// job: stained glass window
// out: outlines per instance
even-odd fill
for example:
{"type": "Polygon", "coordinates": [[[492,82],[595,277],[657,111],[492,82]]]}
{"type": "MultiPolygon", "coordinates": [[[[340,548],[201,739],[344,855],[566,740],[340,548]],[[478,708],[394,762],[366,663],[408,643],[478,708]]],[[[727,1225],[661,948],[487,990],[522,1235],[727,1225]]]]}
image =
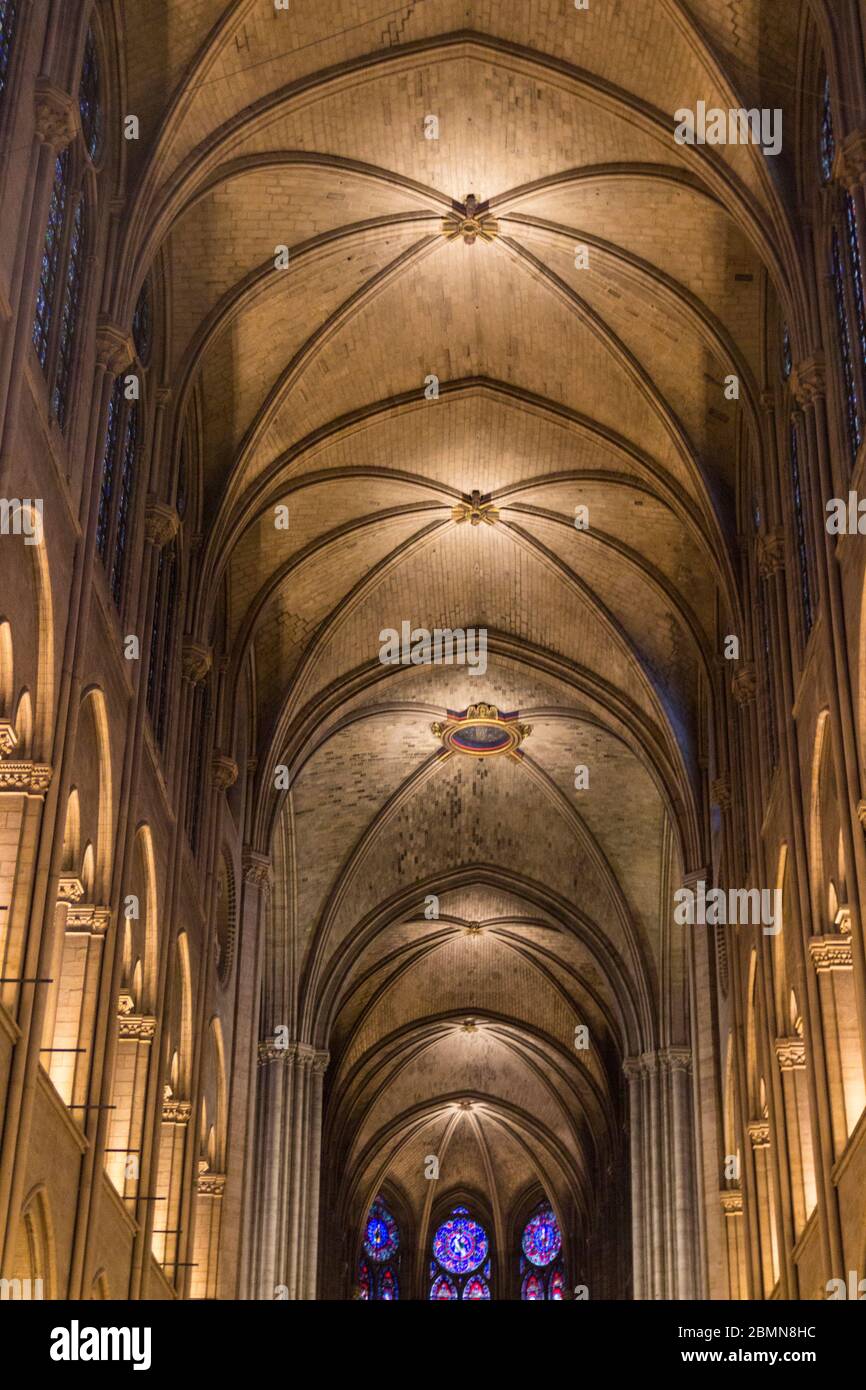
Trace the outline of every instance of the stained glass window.
{"type": "Polygon", "coordinates": [[[68,192],[69,158],[68,150],[64,150],[57,156],[45,238],[42,255],[33,329],[33,341],[41,366],[46,369],[51,326],[57,292],[59,263],[62,249],[64,218],[68,192]]]}
{"type": "Polygon", "coordinates": [[[79,314],[83,273],[84,245],[86,229],[84,199],[82,195],[77,202],[73,219],[68,253],[65,290],[58,339],[58,348],[54,387],[52,393],[52,408],[61,429],[65,428],[73,353],[79,314]]]}
{"type": "Polygon", "coordinates": [[[490,1244],[486,1230],[470,1213],[466,1207],[458,1206],[453,1209],[447,1219],[439,1225],[433,1238],[432,1250],[433,1258],[430,1264],[430,1300],[449,1299],[490,1299],[490,1244]]]}
{"type": "Polygon", "coordinates": [[[168,680],[174,643],[174,621],[177,602],[177,551],[173,545],[160,550],[156,574],[156,593],[153,606],[153,625],[150,631],[150,658],[147,671],[147,708],[156,738],[161,748],[165,746],[165,732],[168,719],[168,680]]]}
{"type": "Polygon", "coordinates": [[[820,135],[820,159],[822,178],[824,182],[828,182],[832,175],[832,170],[835,157],[835,140],[833,128],[831,95],[829,76],[825,75],[822,91],[820,135]]]}
{"type": "Polygon", "coordinates": [[[137,400],[127,401],[125,393],[126,377],[121,373],[115,380],[108,406],[96,532],[96,549],[103,564],[109,571],[112,596],[116,605],[121,606],[128,548],[132,503],[134,494],[139,434],[139,410],[137,400]]]}
{"type": "Polygon", "coordinates": [[[528,1301],[562,1300],[564,1289],[564,1272],[562,1258],[562,1236],[557,1218],[548,1201],[542,1201],[536,1208],[524,1226],[521,1238],[521,1253],[519,1263],[519,1272],[521,1276],[521,1300],[528,1301]]]}
{"type": "Polygon", "coordinates": [[[380,1193],[370,1206],[364,1229],[363,1250],[358,1269],[358,1284],[361,1298],[371,1301],[397,1301],[399,1297],[399,1283],[400,1237],[397,1223],[380,1193]]]}
{"type": "Polygon", "coordinates": [[[196,687],[194,699],[193,727],[195,731],[194,759],[191,771],[191,783],[188,790],[187,805],[187,830],[190,846],[194,853],[198,852],[201,823],[201,810],[203,799],[203,785],[205,773],[205,755],[210,709],[210,683],[207,679],[196,687]]]}
{"type": "Polygon", "coordinates": [[[5,91],[7,83],[17,16],[17,7],[16,0],[0,0],[0,98],[5,91]]]}
{"type": "Polygon", "coordinates": [[[857,219],[856,206],[853,198],[849,192],[845,199],[845,217],[853,299],[856,322],[856,330],[861,361],[866,367],[866,310],[864,310],[864,295],[859,233],[857,219]]]}
{"type": "Polygon", "coordinates": [[[89,29],[86,40],[79,89],[79,108],[83,135],[88,153],[92,161],[97,160],[102,146],[102,113],[100,99],[100,80],[98,56],[93,33],[89,29]]]}
{"type": "Polygon", "coordinates": [[[853,463],[861,442],[861,423],[860,404],[855,380],[853,356],[845,289],[845,271],[838,229],[834,226],[832,230],[831,247],[833,287],[837,324],[837,328],[843,380],[845,417],[850,455],[853,463]]]}
{"type": "Polygon", "coordinates": [[[781,353],[781,368],[783,380],[789,380],[792,370],[792,354],[789,331],[786,324],[782,330],[781,353]]]}
{"type": "Polygon", "coordinates": [[[761,576],[758,586],[758,615],[763,661],[763,703],[767,745],[770,756],[771,767],[775,768],[778,763],[778,740],[775,708],[771,672],[771,647],[770,638],[768,580],[761,576]]]}
{"type": "Polygon", "coordinates": [[[797,548],[801,601],[804,629],[804,634],[807,638],[813,625],[813,611],[808,550],[807,543],[799,449],[799,435],[796,423],[792,418],[790,429],[790,459],[792,500],[797,548]]]}
{"type": "Polygon", "coordinates": [[[151,346],[151,302],[149,281],[146,280],[142,288],[134,311],[132,325],[132,333],[137,355],[142,365],[146,365],[149,359],[151,346]]]}
{"type": "Polygon", "coordinates": [[[116,605],[121,606],[130,524],[130,513],[134,488],[138,439],[138,402],[132,402],[126,415],[123,452],[120,480],[111,579],[112,596],[116,605]]]}

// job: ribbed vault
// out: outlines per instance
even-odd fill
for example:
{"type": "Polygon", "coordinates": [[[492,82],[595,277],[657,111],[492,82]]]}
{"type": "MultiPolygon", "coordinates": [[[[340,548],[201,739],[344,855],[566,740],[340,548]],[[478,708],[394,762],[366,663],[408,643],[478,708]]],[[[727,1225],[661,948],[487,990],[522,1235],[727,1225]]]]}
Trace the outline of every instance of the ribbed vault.
{"type": "Polygon", "coordinates": [[[331,1054],[325,1094],[327,1281],[345,1296],[360,1222],[374,1194],[387,1188],[410,1215],[418,1280],[441,1191],[474,1192],[490,1213],[499,1259],[510,1243],[512,1215],[531,1188],[546,1191],[568,1233],[570,1268],[579,1273],[604,1187],[625,1217],[623,1061],[650,1049],[688,1043],[682,944],[669,936],[671,884],[708,859],[707,738],[721,635],[740,629],[734,550],[737,463],[758,432],[767,297],[781,292],[796,324],[801,288],[782,280],[778,258],[792,237],[782,199],[786,176],[751,146],[679,147],[671,135],[677,106],[767,104],[792,80],[799,7],[761,4],[633,0],[577,12],[569,0],[416,0],[383,13],[381,0],[292,6],[286,15],[253,0],[164,0],[129,12],[129,100],[151,134],[132,154],[139,191],[129,218],[124,253],[126,315],[156,254],[171,267],[169,441],[188,452],[201,538],[200,575],[187,626],[203,642],[224,621],[231,649],[221,721],[226,742],[246,693],[256,786],[247,839],[273,861],[275,881],[261,1023],[331,1054]],[[382,665],[379,632],[402,625],[487,630],[488,668],[382,665]],[[446,756],[430,724],[482,700],[533,726],[516,758],[446,756]],[[490,203],[494,240],[446,239],[442,220],[471,194],[490,203]],[[455,519],[474,491],[498,511],[491,526],[455,519]],[[764,64],[759,73],[740,63],[744,31],[764,64]],[[441,1186],[424,1178],[429,1154],[438,1156],[441,1186]],[[724,394],[729,375],[739,378],[739,409],[724,394]],[[438,116],[439,139],[425,139],[425,116],[438,116]],[[575,1047],[576,1026],[589,1026],[590,1049],[575,1047]],[[575,787],[575,768],[589,769],[589,791],[575,787]]]}

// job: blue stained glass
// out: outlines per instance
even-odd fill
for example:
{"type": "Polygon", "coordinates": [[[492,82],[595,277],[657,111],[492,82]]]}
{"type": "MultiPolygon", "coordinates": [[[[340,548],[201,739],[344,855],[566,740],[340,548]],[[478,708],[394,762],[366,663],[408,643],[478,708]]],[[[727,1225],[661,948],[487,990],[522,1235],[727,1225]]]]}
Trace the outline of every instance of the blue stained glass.
{"type": "Polygon", "coordinates": [[[845,294],[843,261],[837,228],[834,226],[832,232],[832,272],[839,344],[842,365],[845,399],[845,410],[849,449],[853,461],[856,457],[861,441],[860,406],[854,378],[853,358],[845,294]]]}
{"type": "Polygon", "coordinates": [[[562,1244],[561,1234],[555,1215],[550,1207],[545,1207],[533,1215],[524,1228],[522,1239],[522,1249],[528,1260],[537,1267],[545,1267],[552,1263],[560,1252],[562,1244]]]}
{"type": "Polygon", "coordinates": [[[484,1279],[477,1275],[475,1275],[467,1281],[463,1288],[462,1297],[463,1300],[490,1300],[490,1289],[484,1279]]]}
{"type": "Polygon", "coordinates": [[[67,195],[69,160],[68,150],[64,150],[58,156],[55,163],[55,172],[40,270],[33,330],[33,341],[42,369],[46,368],[50,331],[55,302],[59,261],[62,244],[64,218],[67,195]]]}
{"type": "Polygon", "coordinates": [[[781,354],[782,378],[787,381],[790,378],[792,370],[792,355],[789,331],[786,324],[783,329],[782,333],[781,354]]]}
{"type": "Polygon", "coordinates": [[[127,413],[114,542],[114,551],[111,578],[111,589],[115,604],[120,607],[122,594],[130,519],[130,512],[135,479],[135,470],[138,430],[138,403],[133,401],[127,413]]]}
{"type": "Polygon", "coordinates": [[[444,1273],[437,1276],[431,1287],[429,1297],[431,1301],[457,1300],[458,1296],[457,1289],[454,1282],[444,1273]]]}
{"type": "Polygon", "coordinates": [[[535,1272],[528,1273],[523,1281],[521,1291],[521,1299],[524,1301],[544,1301],[545,1296],[544,1287],[541,1277],[535,1272]]]}
{"type": "Polygon", "coordinates": [[[823,83],[822,94],[820,137],[820,162],[823,181],[828,182],[832,175],[832,170],[835,157],[835,140],[832,116],[832,107],[829,76],[826,75],[823,83]]]}
{"type": "Polygon", "coordinates": [[[862,362],[866,365],[866,309],[864,309],[864,296],[860,246],[855,201],[849,192],[845,200],[845,209],[854,303],[857,321],[857,332],[862,362]]]}
{"type": "Polygon", "coordinates": [[[364,1248],[369,1258],[379,1262],[384,1262],[392,1258],[399,1248],[399,1236],[396,1222],[381,1199],[375,1199],[366,1222],[364,1248]]]}
{"type": "Polygon", "coordinates": [[[82,129],[87,150],[91,160],[97,160],[102,144],[102,113],[100,99],[100,84],[99,65],[96,44],[91,30],[89,30],[86,39],[79,89],[79,107],[82,129]]]}
{"type": "Polygon", "coordinates": [[[149,281],[146,280],[141,290],[133,316],[132,327],[132,333],[138,359],[145,366],[149,360],[151,345],[151,309],[149,281]]]}
{"type": "Polygon", "coordinates": [[[398,1301],[399,1290],[396,1276],[391,1268],[387,1268],[381,1273],[379,1288],[379,1297],[381,1301],[398,1301]]]}
{"type": "Polygon", "coordinates": [[[548,1296],[551,1301],[564,1301],[565,1278],[562,1269],[556,1269],[550,1276],[548,1290],[548,1296]]]}
{"type": "Polygon", "coordinates": [[[371,1280],[369,1268],[365,1262],[361,1261],[359,1265],[358,1280],[359,1296],[362,1301],[366,1301],[370,1300],[371,1294],[371,1280]]]}
{"type": "Polygon", "coordinates": [[[792,419],[790,430],[790,456],[792,495],[796,533],[801,597],[805,634],[807,637],[813,625],[813,611],[807,547],[799,456],[799,440],[797,426],[792,419]]]}
{"type": "Polygon", "coordinates": [[[17,5],[14,0],[0,0],[0,96],[2,96],[7,84],[14,35],[17,17],[17,5]]]}
{"type": "Polygon", "coordinates": [[[59,335],[59,344],[54,388],[52,394],[52,408],[61,428],[65,427],[67,416],[68,394],[81,295],[84,245],[86,226],[85,220],[84,199],[80,197],[75,208],[67,264],[66,283],[59,335]]]}
{"type": "Polygon", "coordinates": [[[102,477],[96,535],[97,551],[104,564],[106,560],[109,535],[117,453],[117,441],[123,396],[123,376],[118,376],[115,380],[108,407],[105,445],[103,455],[102,477]]]}
{"type": "Polygon", "coordinates": [[[476,1270],[483,1264],[487,1256],[489,1245],[486,1233],[482,1227],[468,1216],[464,1216],[456,1212],[439,1227],[434,1237],[433,1252],[438,1264],[451,1273],[464,1274],[476,1270]]]}

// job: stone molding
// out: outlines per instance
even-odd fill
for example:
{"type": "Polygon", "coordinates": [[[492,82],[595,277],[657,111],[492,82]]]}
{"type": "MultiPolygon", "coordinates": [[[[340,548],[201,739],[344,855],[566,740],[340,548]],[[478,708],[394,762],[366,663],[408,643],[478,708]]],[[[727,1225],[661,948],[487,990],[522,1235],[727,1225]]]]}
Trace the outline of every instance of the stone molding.
{"type": "Polygon", "coordinates": [[[261,888],[267,888],[270,882],[271,862],[270,857],[247,846],[242,850],[242,872],[244,880],[254,886],[261,888]]]}
{"type": "Polygon", "coordinates": [[[179,1100],[172,1098],[167,1098],[163,1101],[162,1110],[162,1122],[186,1125],[189,1121],[192,1109],[191,1102],[179,1100]]]}
{"type": "Polygon", "coordinates": [[[104,314],[100,314],[97,319],[96,340],[96,362],[113,376],[117,376],[127,368],[134,360],[135,350],[131,335],[120,327],[104,314]]]}
{"type": "Polygon", "coordinates": [[[755,1120],[749,1122],[747,1129],[753,1150],[769,1148],[770,1144],[770,1129],[768,1120],[755,1120]]]}
{"type": "Polygon", "coordinates": [[[759,534],[756,543],[756,559],[760,577],[767,579],[784,570],[785,564],[785,553],[784,534],[781,528],[777,528],[759,534]]]}
{"type": "Polygon", "coordinates": [[[308,1044],[293,1041],[284,1046],[280,1046],[270,1038],[259,1042],[258,1047],[258,1065],[266,1065],[272,1062],[281,1062],[307,1069],[317,1074],[324,1074],[330,1061],[330,1052],[317,1049],[308,1044]]]}
{"type": "Polygon", "coordinates": [[[199,1195],[222,1196],[225,1187],[226,1175],[207,1172],[201,1172],[197,1178],[197,1191],[199,1195]]]}
{"type": "Polygon", "coordinates": [[[756,697],[757,687],[757,677],[755,665],[751,662],[743,662],[735,671],[731,680],[731,689],[734,700],[740,706],[744,706],[754,701],[756,697]]]}
{"type": "Polygon", "coordinates": [[[826,398],[826,369],[823,355],[818,353],[796,365],[791,373],[791,385],[798,404],[805,408],[814,405],[816,401],[826,398]]]}
{"type": "Polygon", "coordinates": [[[742,1216],[743,1211],[743,1196],[741,1190],[737,1189],[724,1189],[719,1193],[722,1209],[726,1217],[742,1216]]]}
{"type": "Polygon", "coordinates": [[[152,1017],[132,1015],[118,1015],[118,1034],[120,1038],[149,1041],[154,1038],[156,1030],[156,1019],[152,1017]]]}

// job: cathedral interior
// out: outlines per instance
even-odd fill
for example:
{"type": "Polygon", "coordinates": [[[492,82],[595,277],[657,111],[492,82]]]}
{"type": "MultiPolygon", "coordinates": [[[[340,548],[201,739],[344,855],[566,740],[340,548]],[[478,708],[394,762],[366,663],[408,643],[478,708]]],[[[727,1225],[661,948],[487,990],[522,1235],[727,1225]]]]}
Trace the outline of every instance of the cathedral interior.
{"type": "Polygon", "coordinates": [[[858,494],[866,468],[866,2],[840,0],[0,0],[0,1274],[23,1296],[83,1300],[820,1300],[836,1279],[866,1278],[866,566],[858,494]]]}

